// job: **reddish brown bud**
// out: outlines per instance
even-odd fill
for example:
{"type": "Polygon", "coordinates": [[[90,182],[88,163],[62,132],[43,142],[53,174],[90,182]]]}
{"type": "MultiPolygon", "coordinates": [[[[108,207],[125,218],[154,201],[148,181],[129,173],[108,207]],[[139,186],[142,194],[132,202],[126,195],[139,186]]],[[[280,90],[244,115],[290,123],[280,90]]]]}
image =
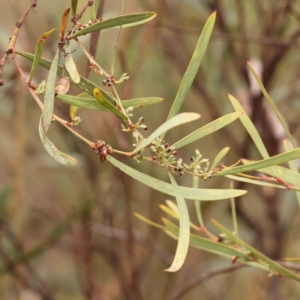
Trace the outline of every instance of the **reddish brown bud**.
{"type": "Polygon", "coordinates": [[[103,148],[101,151],[100,156],[100,160],[102,164],[105,160],[107,155],[107,151],[106,148],[103,148]]]}
{"type": "Polygon", "coordinates": [[[100,150],[105,146],[105,142],[103,141],[98,140],[95,144],[95,148],[99,150],[100,150]]]}
{"type": "Polygon", "coordinates": [[[239,258],[237,256],[233,256],[232,259],[231,263],[232,262],[233,265],[237,260],[239,258]]]}
{"type": "Polygon", "coordinates": [[[107,152],[110,156],[111,155],[113,154],[113,150],[111,146],[109,145],[106,146],[107,152]]]}

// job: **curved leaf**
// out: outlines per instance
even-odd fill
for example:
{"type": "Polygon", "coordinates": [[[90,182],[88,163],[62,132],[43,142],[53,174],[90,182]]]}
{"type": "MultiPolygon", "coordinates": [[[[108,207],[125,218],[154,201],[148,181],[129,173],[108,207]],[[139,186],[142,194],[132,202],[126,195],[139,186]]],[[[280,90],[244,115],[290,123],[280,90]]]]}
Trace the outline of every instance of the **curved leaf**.
{"type": "Polygon", "coordinates": [[[176,146],[177,149],[182,147],[195,141],[212,133],[224,127],[239,118],[242,114],[241,112],[234,112],[221,117],[216,120],[213,121],[193,132],[187,136],[180,140],[171,146],[176,146]]]}
{"type": "MultiPolygon", "coordinates": [[[[238,197],[243,195],[248,192],[244,190],[222,189],[205,189],[191,188],[179,186],[179,189],[182,195],[185,199],[194,200],[211,201],[228,199],[234,197],[238,197]]],[[[140,182],[156,190],[168,195],[175,196],[174,190],[171,184],[164,182],[145,174],[134,169],[122,163],[111,156],[107,156],[106,159],[116,167],[128,175],[140,182]]]]}
{"type": "Polygon", "coordinates": [[[190,225],[189,216],[186,204],[184,199],[174,178],[172,173],[168,172],[174,191],[176,197],[179,214],[179,221],[180,225],[179,228],[178,243],[174,259],[170,267],[164,271],[175,272],[179,270],[182,266],[185,260],[188,251],[190,232],[190,225]]]}
{"type": "Polygon", "coordinates": [[[216,166],[218,166],[222,159],[223,159],[230,149],[230,147],[226,147],[222,149],[215,158],[211,166],[211,169],[209,170],[213,171],[216,166]]]}
{"type": "Polygon", "coordinates": [[[207,48],[209,41],[214,25],[216,17],[216,12],[214,12],[209,18],[206,23],[200,36],[198,41],[194,52],[188,67],[184,75],[175,99],[171,109],[169,113],[168,118],[169,119],[176,115],[181,107],[186,95],[190,88],[198,71],[205,52],[207,48]]]}
{"type": "Polygon", "coordinates": [[[44,99],[44,112],[43,123],[45,131],[47,132],[52,121],[52,117],[54,108],[55,92],[55,88],[57,72],[58,64],[59,63],[60,51],[58,48],[57,51],[53,61],[48,75],[44,99]]]}
{"type": "Polygon", "coordinates": [[[195,113],[184,113],[177,115],[168,120],[155,130],[149,137],[142,141],[132,153],[133,154],[137,153],[138,152],[142,149],[149,145],[152,141],[164,133],[173,128],[182,124],[193,121],[200,118],[200,115],[195,113]]]}
{"type": "Polygon", "coordinates": [[[40,119],[39,128],[39,132],[40,138],[44,147],[49,154],[58,162],[65,165],[73,165],[77,164],[77,160],[70,156],[58,150],[54,144],[48,139],[45,133],[42,124],[42,122],[43,114],[40,119]]]}
{"type": "Polygon", "coordinates": [[[154,12],[145,12],[147,13],[142,13],[130,14],[117,17],[102,21],[98,22],[87,27],[69,36],[69,39],[73,39],[76,37],[87,34],[97,31],[105,29],[117,27],[123,25],[123,27],[126,27],[139,25],[150,21],[156,17],[156,13],[154,12]]]}
{"type": "Polygon", "coordinates": [[[65,47],[66,52],[67,56],[66,55],[64,64],[67,71],[70,77],[74,83],[79,83],[80,81],[80,76],[78,72],[77,68],[72,56],[71,45],[70,41],[65,47]]]}

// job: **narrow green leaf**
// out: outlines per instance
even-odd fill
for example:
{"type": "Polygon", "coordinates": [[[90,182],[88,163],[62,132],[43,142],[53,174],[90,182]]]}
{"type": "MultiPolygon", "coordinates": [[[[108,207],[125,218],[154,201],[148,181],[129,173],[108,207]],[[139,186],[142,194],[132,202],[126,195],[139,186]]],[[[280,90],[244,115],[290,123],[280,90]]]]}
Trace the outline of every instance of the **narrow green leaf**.
{"type": "MultiPolygon", "coordinates": [[[[299,175],[299,178],[297,182],[299,182],[299,186],[300,184],[300,176],[296,162],[297,161],[290,161],[289,163],[288,161],[289,167],[291,170],[299,175]]],[[[286,152],[287,151],[291,150],[291,148],[287,139],[284,139],[283,141],[283,145],[286,152]]],[[[300,192],[296,192],[295,191],[296,195],[298,201],[299,207],[300,205],[300,192]]]]}
{"type": "Polygon", "coordinates": [[[252,255],[254,257],[269,266],[271,274],[278,273],[278,275],[287,277],[295,280],[299,282],[300,282],[300,277],[294,273],[287,269],[270,259],[266,256],[249,245],[235,235],[231,233],[231,231],[226,228],[219,223],[215,220],[212,220],[212,223],[222,232],[226,234],[227,238],[244,248],[248,250],[252,255]]]}
{"type": "Polygon", "coordinates": [[[186,95],[190,88],[198,71],[205,52],[208,45],[209,41],[214,25],[216,17],[216,12],[214,12],[209,18],[206,23],[197,43],[196,47],[188,67],[184,75],[175,99],[171,109],[169,113],[168,118],[169,119],[176,115],[181,107],[186,95]]]}
{"type": "Polygon", "coordinates": [[[280,164],[296,159],[300,157],[300,148],[297,148],[297,149],[281,154],[262,160],[246,165],[239,166],[231,168],[227,168],[213,175],[214,176],[221,176],[239,173],[243,172],[247,172],[262,169],[260,168],[265,168],[280,164]]]}
{"type": "Polygon", "coordinates": [[[165,200],[166,204],[168,205],[171,210],[172,210],[178,215],[179,213],[177,205],[172,201],[170,200],[165,200]]]}
{"type": "MultiPolygon", "coordinates": [[[[248,192],[244,190],[220,189],[198,189],[179,186],[179,189],[183,197],[186,199],[194,200],[211,201],[227,199],[234,197],[238,197],[243,195],[248,192]]],[[[107,156],[107,160],[122,171],[133,178],[142,183],[150,187],[163,193],[168,195],[175,196],[174,191],[171,184],[164,182],[140,172],[122,163],[111,156],[107,156]]]]}
{"type": "MultiPolygon", "coordinates": [[[[215,242],[209,239],[205,238],[192,234],[190,234],[190,245],[193,247],[207,251],[216,254],[232,259],[232,256],[237,256],[238,258],[242,258],[246,260],[251,260],[250,256],[232,247],[225,245],[221,243],[215,242]]],[[[177,239],[179,234],[179,230],[177,226],[168,220],[163,218],[163,221],[169,231],[170,231],[177,239]]]]}
{"type": "MultiPolygon", "coordinates": [[[[106,99],[112,103],[115,103],[115,100],[107,93],[95,84],[84,77],[80,76],[80,82],[78,83],[74,83],[70,77],[69,74],[65,74],[70,80],[71,83],[89,94],[89,95],[93,96],[93,92],[94,88],[99,88],[106,99]]],[[[50,69],[51,65],[51,61],[48,60],[43,58],[40,58],[39,65],[40,65],[47,69],[50,69]]],[[[33,54],[24,52],[16,51],[17,54],[22,56],[32,61],[34,59],[34,55],[33,54]]],[[[64,75],[64,71],[63,67],[59,65],[57,71],[57,75],[60,76],[64,75]]]]}
{"type": "Polygon", "coordinates": [[[215,158],[211,166],[211,167],[210,171],[211,170],[213,171],[215,167],[217,167],[222,160],[229,151],[230,149],[230,147],[226,147],[222,149],[215,158]]]}
{"type": "Polygon", "coordinates": [[[71,0],[72,12],[72,16],[75,16],[76,15],[77,5],[78,4],[78,0],[71,0]]]}
{"type": "Polygon", "coordinates": [[[179,214],[179,224],[180,224],[179,228],[178,243],[174,259],[170,267],[164,271],[175,272],[179,270],[182,266],[185,260],[188,251],[190,232],[190,225],[189,216],[186,204],[184,199],[174,178],[172,173],[168,172],[174,191],[176,197],[179,214]]]}
{"type": "Polygon", "coordinates": [[[168,215],[176,219],[179,219],[179,211],[176,212],[167,206],[165,205],[159,205],[160,209],[168,215]]]}
{"type": "Polygon", "coordinates": [[[94,21],[96,20],[99,7],[101,0],[94,0],[93,9],[93,21],[94,21]]]}
{"type": "Polygon", "coordinates": [[[45,133],[42,124],[42,122],[43,114],[40,119],[39,128],[39,132],[40,138],[44,147],[49,154],[58,162],[65,165],[73,165],[77,164],[77,160],[70,156],[58,150],[54,144],[48,139],[45,133]]]}
{"type": "Polygon", "coordinates": [[[224,176],[230,179],[234,180],[251,184],[259,185],[264,186],[277,188],[282,189],[286,189],[286,187],[274,184],[264,181],[260,181],[252,179],[239,176],[229,175],[224,176]]]}
{"type": "Polygon", "coordinates": [[[288,137],[294,148],[296,148],[296,145],[292,136],[288,128],[288,127],[280,114],[273,102],[262,83],[258,75],[255,71],[252,65],[248,61],[248,65],[259,86],[268,103],[277,117],[279,121],[284,129],[286,134],[288,137]]]}
{"type": "Polygon", "coordinates": [[[53,29],[47,32],[42,34],[39,40],[37,45],[31,70],[29,78],[29,83],[30,83],[33,77],[37,66],[41,57],[43,50],[45,41],[50,34],[57,29],[53,29]]]}
{"type": "Polygon", "coordinates": [[[67,55],[65,58],[64,64],[67,71],[70,77],[74,83],[79,83],[80,81],[80,76],[78,72],[77,68],[72,56],[71,45],[70,45],[71,43],[70,42],[66,44],[65,48],[67,55]]]}
{"type": "Polygon", "coordinates": [[[44,112],[43,123],[45,131],[47,132],[51,123],[54,108],[55,90],[57,71],[59,61],[60,51],[58,48],[57,51],[53,61],[48,75],[44,99],[44,112]]]}
{"type": "Polygon", "coordinates": [[[242,114],[241,112],[234,112],[221,117],[211,122],[190,134],[177,142],[173,145],[171,146],[176,146],[177,149],[182,147],[193,142],[210,134],[217,131],[222,128],[239,118],[242,114]]]}
{"type": "Polygon", "coordinates": [[[236,98],[229,94],[228,95],[229,99],[235,110],[235,111],[243,113],[240,118],[241,121],[245,128],[248,132],[256,146],[263,158],[268,158],[270,157],[262,140],[254,125],[251,120],[248,116],[245,111],[236,98]]]}
{"type": "Polygon", "coordinates": [[[177,115],[168,120],[155,130],[149,137],[142,141],[132,153],[133,154],[137,153],[138,152],[142,149],[146,147],[155,139],[164,133],[173,128],[183,124],[189,122],[196,120],[200,118],[200,115],[196,113],[183,113],[178,115],[177,115]]]}
{"type": "Polygon", "coordinates": [[[98,88],[95,88],[94,91],[94,96],[97,101],[104,107],[109,111],[113,113],[121,120],[126,124],[128,124],[128,120],[126,116],[112,104],[107,100],[98,88]]]}
{"type": "Polygon", "coordinates": [[[134,213],[135,216],[142,221],[148,224],[157,228],[165,230],[165,227],[148,219],[137,213],[134,213]]]}
{"type": "MultiPolygon", "coordinates": [[[[107,109],[100,104],[94,97],[86,93],[82,93],[82,94],[76,96],[68,95],[57,95],[57,99],[71,105],[77,106],[83,108],[94,110],[108,111],[107,110],[107,109]]],[[[128,100],[122,100],[122,104],[125,109],[130,107],[139,108],[161,102],[164,98],[153,97],[149,97],[147,98],[140,98],[128,100]]]]}
{"type": "Polygon", "coordinates": [[[105,29],[117,27],[123,25],[125,25],[122,27],[126,27],[139,25],[150,21],[156,17],[156,13],[152,12],[144,12],[146,13],[142,13],[130,14],[121,16],[98,22],[87,27],[81,30],[76,32],[69,37],[69,39],[74,39],[74,38],[79,36],[88,34],[97,31],[105,29]]]}
{"type": "MultiPolygon", "coordinates": [[[[300,188],[300,174],[297,172],[286,168],[281,166],[276,166],[272,167],[276,170],[277,177],[291,184],[300,188]]],[[[268,175],[273,176],[273,174],[271,168],[261,168],[257,169],[257,172],[263,173],[268,175]]],[[[254,161],[244,159],[242,160],[243,164],[248,165],[254,163],[254,161]]]]}

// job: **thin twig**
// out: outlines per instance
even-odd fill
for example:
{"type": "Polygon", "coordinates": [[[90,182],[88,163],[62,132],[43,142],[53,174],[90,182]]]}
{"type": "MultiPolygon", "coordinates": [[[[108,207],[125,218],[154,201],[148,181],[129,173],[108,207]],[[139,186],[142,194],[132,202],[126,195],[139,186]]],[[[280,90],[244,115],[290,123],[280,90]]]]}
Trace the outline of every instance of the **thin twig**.
{"type": "Polygon", "coordinates": [[[4,84],[2,77],[4,68],[4,66],[8,58],[9,54],[11,54],[14,47],[16,43],[19,32],[22,25],[26,17],[32,8],[36,7],[37,3],[37,0],[31,0],[29,5],[28,5],[20,18],[16,23],[15,26],[16,26],[12,35],[10,38],[10,41],[6,51],[1,59],[0,64],[0,86],[3,86],[4,84]]]}

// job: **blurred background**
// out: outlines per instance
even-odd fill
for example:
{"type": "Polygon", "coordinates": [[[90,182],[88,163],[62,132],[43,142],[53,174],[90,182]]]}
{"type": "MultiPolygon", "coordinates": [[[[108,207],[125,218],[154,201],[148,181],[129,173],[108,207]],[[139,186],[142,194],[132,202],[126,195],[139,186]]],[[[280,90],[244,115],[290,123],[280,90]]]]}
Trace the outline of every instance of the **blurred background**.
{"type": "MultiPolygon", "coordinates": [[[[174,296],[192,280],[209,272],[230,266],[231,261],[190,247],[185,265],[178,273],[163,272],[171,264],[176,248],[176,242],[156,228],[151,227],[134,217],[134,211],[158,223],[166,215],[158,208],[167,198],[163,195],[135,181],[106,162],[102,164],[89,147],[58,124],[52,125],[48,135],[59,149],[77,158],[80,163],[75,167],[66,167],[55,162],[44,150],[38,134],[38,125],[41,112],[26,88],[11,59],[4,68],[4,83],[0,95],[0,235],[0,299],[7,300],[59,300],[66,299],[117,300],[225,299],[300,299],[300,285],[290,279],[269,277],[266,272],[250,268],[236,269],[200,282],[179,298],[174,296]]],[[[165,98],[163,102],[136,110],[134,120],[144,115],[149,134],[165,121],[204,24],[211,13],[217,9],[217,18],[211,41],[198,74],[181,111],[201,113],[201,119],[170,131],[165,138],[171,144],[192,131],[223,115],[233,111],[226,94],[233,94],[243,105],[258,129],[270,154],[275,155],[282,151],[283,132],[249,74],[246,62],[250,60],[260,74],[269,93],[289,125],[291,133],[298,141],[300,137],[299,110],[300,76],[300,3],[294,0],[245,1],[235,0],[126,0],[125,13],[156,11],[158,15],[155,20],[147,24],[122,30],[116,62],[116,79],[126,71],[130,76],[130,80],[117,87],[122,99],[156,96],[165,98]]],[[[234,187],[249,190],[248,194],[236,200],[240,237],[274,260],[284,257],[299,257],[299,207],[294,193],[236,183],[234,187]]],[[[238,120],[225,128],[179,151],[179,156],[188,159],[197,147],[203,156],[212,160],[223,147],[230,146],[231,150],[225,159],[226,165],[234,164],[239,158],[260,159],[259,154],[238,120]]],[[[59,26],[63,10],[71,4],[69,0],[57,1],[39,1],[34,12],[30,12],[20,32],[16,49],[33,53],[41,34],[59,26]]],[[[121,132],[119,121],[113,114],[81,109],[79,113],[83,121],[76,130],[92,141],[104,140],[114,148],[129,151],[133,142],[131,135],[121,132]]],[[[16,22],[30,1],[0,0],[0,51],[5,51],[16,22]]],[[[230,201],[203,203],[203,214],[205,225],[216,233],[209,220],[213,217],[232,230],[230,201]]],[[[112,51],[118,29],[101,31],[96,57],[97,62],[109,72],[112,51]]],[[[117,159],[151,176],[169,181],[163,169],[146,161],[141,163],[116,155],[117,159]]],[[[103,10],[103,19],[120,15],[121,1],[105,0],[103,10]]],[[[59,35],[58,30],[46,40],[43,57],[53,60],[59,35]]],[[[229,179],[219,178],[200,182],[202,188],[229,188],[229,179]]],[[[81,74],[86,74],[87,60],[74,43],[74,57],[81,74]]],[[[57,100],[55,112],[65,119],[69,118],[69,106],[57,100]]],[[[33,83],[37,84],[47,77],[47,71],[39,66],[33,83]]],[[[181,185],[191,186],[192,177],[175,177],[181,185]]],[[[29,73],[32,64],[19,56],[22,68],[29,73]]],[[[188,203],[192,222],[198,223],[192,201],[188,203]]],[[[100,85],[102,79],[91,73],[88,78],[100,85]]],[[[89,8],[81,21],[86,24],[92,15],[89,8]]],[[[84,36],[79,39],[89,50],[89,36],[84,36]]],[[[69,93],[75,95],[81,91],[72,87],[69,93]]],[[[78,9],[86,2],[78,0],[78,9]]]]}

